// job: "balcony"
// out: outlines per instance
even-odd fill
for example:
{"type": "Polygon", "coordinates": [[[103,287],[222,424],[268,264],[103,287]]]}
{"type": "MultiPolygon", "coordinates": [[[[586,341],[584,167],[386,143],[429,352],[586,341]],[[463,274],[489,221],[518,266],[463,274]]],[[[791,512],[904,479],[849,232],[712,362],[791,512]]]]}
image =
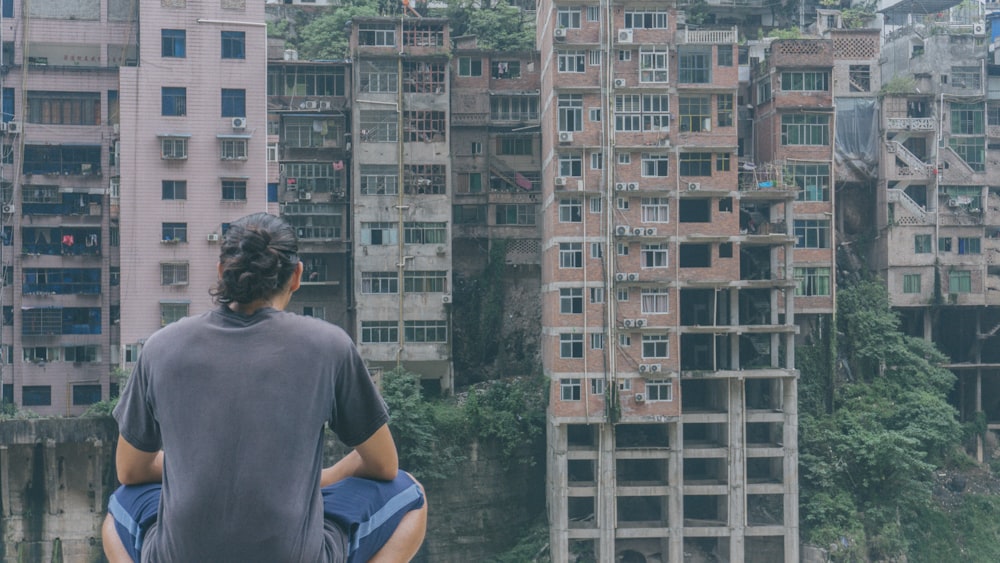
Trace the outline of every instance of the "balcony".
{"type": "Polygon", "coordinates": [[[888,130],[905,130],[928,131],[932,131],[936,130],[936,120],[932,117],[887,117],[886,121],[888,130]]]}
{"type": "Polygon", "coordinates": [[[738,35],[737,28],[733,27],[729,29],[704,29],[694,30],[690,29],[685,26],[685,28],[677,31],[676,38],[677,44],[703,44],[707,45],[724,44],[735,44],[738,40],[738,35]]]}

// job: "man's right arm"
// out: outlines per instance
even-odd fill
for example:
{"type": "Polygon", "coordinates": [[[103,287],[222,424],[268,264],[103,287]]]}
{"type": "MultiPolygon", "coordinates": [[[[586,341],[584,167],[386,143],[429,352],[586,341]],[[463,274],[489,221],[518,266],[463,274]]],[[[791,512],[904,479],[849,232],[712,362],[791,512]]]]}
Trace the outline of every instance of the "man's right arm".
{"type": "Polygon", "coordinates": [[[161,482],[163,473],[163,451],[148,452],[137,449],[120,435],[118,441],[116,452],[116,469],[119,482],[125,485],[131,485],[161,482]]]}
{"type": "Polygon", "coordinates": [[[349,454],[332,466],[322,470],[320,485],[324,487],[348,477],[359,477],[386,481],[394,479],[398,472],[398,454],[391,433],[387,424],[383,424],[375,433],[359,445],[349,454]]]}

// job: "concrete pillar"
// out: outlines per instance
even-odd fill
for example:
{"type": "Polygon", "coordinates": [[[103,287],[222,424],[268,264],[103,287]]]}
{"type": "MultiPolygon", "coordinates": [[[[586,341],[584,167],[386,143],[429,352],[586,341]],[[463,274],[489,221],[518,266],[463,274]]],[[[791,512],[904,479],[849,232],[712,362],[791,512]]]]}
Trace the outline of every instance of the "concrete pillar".
{"type": "Polygon", "coordinates": [[[567,434],[565,425],[557,425],[550,418],[548,426],[548,435],[547,439],[548,449],[547,485],[550,534],[550,552],[553,561],[569,561],[568,544],[568,519],[567,506],[568,484],[567,461],[567,434]]]}
{"type": "Polygon", "coordinates": [[[7,445],[0,445],[0,502],[3,502],[0,506],[0,517],[8,516],[12,514],[11,505],[9,474],[9,450],[7,445]]]}
{"type": "Polygon", "coordinates": [[[617,526],[616,467],[614,456],[615,451],[614,432],[614,426],[608,422],[597,426],[598,430],[598,453],[599,479],[596,494],[597,512],[596,516],[600,532],[599,538],[598,561],[615,561],[615,534],[617,526]]]}
{"type": "Polygon", "coordinates": [[[668,508],[668,523],[670,531],[667,562],[684,562],[683,543],[683,436],[681,422],[669,424],[668,429],[670,448],[668,456],[668,481],[669,489],[668,508]]]}
{"type": "Polygon", "coordinates": [[[730,563],[743,563],[745,554],[744,535],[747,523],[746,518],[745,447],[745,419],[744,382],[742,378],[730,378],[728,384],[729,400],[728,404],[729,416],[728,440],[729,460],[729,478],[728,519],[730,534],[730,563]]]}
{"type": "Polygon", "coordinates": [[[933,341],[933,328],[930,311],[927,309],[922,310],[923,330],[923,338],[928,341],[933,341]]]}
{"type": "Polygon", "coordinates": [[[92,510],[96,513],[102,513],[105,493],[104,488],[103,469],[105,452],[103,446],[103,441],[99,439],[90,439],[89,443],[92,449],[90,468],[90,476],[89,481],[94,492],[94,504],[92,510]]]}
{"type": "Polygon", "coordinates": [[[797,378],[785,378],[784,383],[783,414],[783,444],[784,448],[783,465],[783,484],[784,492],[783,496],[784,524],[784,547],[785,563],[797,563],[799,559],[799,506],[798,483],[798,459],[797,438],[798,434],[797,419],[797,378]]]}
{"type": "MultiPolygon", "coordinates": [[[[978,367],[976,371],[975,392],[975,412],[978,413],[982,412],[982,369],[978,367]]],[[[977,436],[976,458],[979,463],[983,463],[984,459],[984,453],[983,436],[977,436]]],[[[979,360],[977,357],[977,363],[979,360]]]]}
{"type": "Polygon", "coordinates": [[[59,465],[56,450],[56,442],[52,439],[45,440],[44,457],[44,481],[46,493],[47,512],[51,515],[55,515],[59,514],[61,507],[60,497],[61,481],[59,474],[59,465]]]}

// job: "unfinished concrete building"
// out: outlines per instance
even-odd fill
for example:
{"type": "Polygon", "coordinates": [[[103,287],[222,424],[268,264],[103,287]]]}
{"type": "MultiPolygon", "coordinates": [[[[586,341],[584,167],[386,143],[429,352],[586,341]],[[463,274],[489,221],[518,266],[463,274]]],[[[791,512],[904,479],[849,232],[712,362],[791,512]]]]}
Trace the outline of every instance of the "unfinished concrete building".
{"type": "Polygon", "coordinates": [[[541,216],[541,136],[539,124],[539,84],[540,72],[537,52],[503,53],[477,48],[474,37],[456,38],[451,74],[451,138],[453,197],[452,251],[456,274],[472,275],[481,271],[486,265],[492,243],[504,239],[507,245],[505,259],[507,263],[536,267],[540,261],[541,216]]]}
{"type": "Polygon", "coordinates": [[[279,202],[277,212],[296,229],[304,270],[300,289],[294,295],[288,311],[324,319],[344,327],[352,327],[353,319],[350,315],[353,289],[350,271],[350,192],[348,176],[351,166],[350,101],[350,65],[345,62],[298,61],[297,53],[279,48],[270,53],[268,64],[268,127],[269,201],[279,202]]]}
{"type": "Polygon", "coordinates": [[[2,112],[0,157],[0,224],[4,240],[0,248],[3,276],[0,297],[2,316],[0,375],[2,399],[43,415],[64,416],[81,414],[89,405],[117,394],[117,380],[111,377],[111,366],[118,363],[119,273],[116,247],[119,241],[117,196],[119,109],[119,68],[136,64],[137,4],[124,1],[98,2],[7,2],[2,3],[0,70],[2,112]]]}
{"type": "Polygon", "coordinates": [[[958,376],[957,403],[964,421],[983,411],[992,431],[1000,428],[1000,348],[996,347],[1000,313],[994,306],[1000,304],[1000,268],[996,266],[1000,245],[1000,181],[995,164],[1000,158],[1000,82],[987,69],[997,68],[988,57],[987,29],[977,14],[949,13],[943,5],[943,13],[924,14],[921,6],[906,4],[886,14],[898,25],[888,33],[881,60],[883,76],[894,78],[882,103],[882,182],[879,186],[877,268],[888,285],[893,305],[901,312],[907,332],[933,340],[950,358],[949,368],[958,376]]]}
{"type": "Polygon", "coordinates": [[[552,558],[558,561],[685,561],[688,553],[730,562],[798,561],[797,435],[793,258],[794,238],[781,225],[792,225],[795,190],[784,182],[739,185],[735,104],[739,77],[736,28],[688,29],[675,10],[628,2],[584,4],[545,0],[539,5],[537,43],[541,53],[543,369],[551,381],[549,424],[548,495],[552,558]],[[761,226],[749,229],[752,216],[761,226]]]}
{"type": "Polygon", "coordinates": [[[433,18],[353,18],[350,43],[352,58],[352,119],[353,158],[351,162],[353,214],[352,225],[353,282],[358,298],[354,300],[357,342],[363,356],[376,368],[403,366],[449,391],[453,388],[450,321],[451,285],[451,156],[449,140],[450,37],[446,19],[433,18]]]}

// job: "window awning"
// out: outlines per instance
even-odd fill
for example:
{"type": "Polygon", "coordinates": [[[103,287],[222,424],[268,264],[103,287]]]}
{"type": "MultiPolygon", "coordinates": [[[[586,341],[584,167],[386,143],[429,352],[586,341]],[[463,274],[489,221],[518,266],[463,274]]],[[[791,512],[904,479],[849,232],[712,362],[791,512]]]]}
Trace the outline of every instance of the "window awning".
{"type": "Polygon", "coordinates": [[[216,137],[220,139],[248,139],[252,138],[252,135],[248,134],[217,134],[216,137]]]}
{"type": "Polygon", "coordinates": [[[193,135],[189,133],[176,133],[159,132],[155,135],[161,138],[189,138],[193,135]]]}

